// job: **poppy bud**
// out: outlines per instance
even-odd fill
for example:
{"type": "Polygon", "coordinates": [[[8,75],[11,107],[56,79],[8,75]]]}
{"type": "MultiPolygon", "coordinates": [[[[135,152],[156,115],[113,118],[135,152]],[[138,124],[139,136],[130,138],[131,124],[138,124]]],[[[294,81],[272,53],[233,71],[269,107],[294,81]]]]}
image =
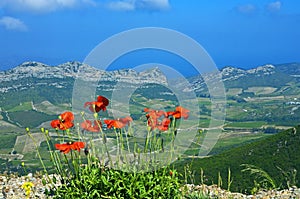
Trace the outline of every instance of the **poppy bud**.
{"type": "Polygon", "coordinates": [[[98,117],[98,113],[96,111],[94,114],[94,118],[97,118],[98,117]]]}

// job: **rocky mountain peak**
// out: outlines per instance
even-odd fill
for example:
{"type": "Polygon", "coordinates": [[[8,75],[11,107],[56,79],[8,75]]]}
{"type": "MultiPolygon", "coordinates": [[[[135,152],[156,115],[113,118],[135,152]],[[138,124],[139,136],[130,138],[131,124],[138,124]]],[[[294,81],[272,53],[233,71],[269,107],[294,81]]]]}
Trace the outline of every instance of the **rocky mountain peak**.
{"type": "Polygon", "coordinates": [[[242,69],[237,68],[230,66],[228,66],[224,68],[221,71],[221,72],[223,80],[232,80],[237,79],[245,75],[246,73],[246,71],[242,69]]]}
{"type": "Polygon", "coordinates": [[[247,69],[247,73],[251,74],[264,75],[269,75],[275,73],[275,66],[271,65],[272,64],[268,64],[266,65],[260,66],[256,68],[248,70],[247,69]]]}
{"type": "Polygon", "coordinates": [[[139,85],[147,83],[156,83],[160,84],[167,85],[167,79],[161,71],[157,68],[152,69],[147,71],[139,72],[132,69],[124,69],[112,71],[104,71],[79,62],[73,61],[75,62],[67,62],[63,64],[56,66],[50,66],[42,63],[36,62],[25,62],[15,68],[5,71],[0,72],[0,82],[6,82],[14,86],[0,86],[0,92],[6,92],[12,89],[18,90],[19,88],[25,89],[28,87],[33,87],[36,85],[32,84],[24,85],[21,83],[23,79],[33,78],[37,80],[42,79],[55,79],[55,83],[55,86],[62,87],[62,82],[67,81],[66,78],[74,79],[79,78],[85,81],[98,82],[100,85],[103,82],[119,82],[131,84],[137,84],[139,85]],[[17,84],[12,82],[18,82],[17,84]],[[56,80],[57,79],[62,79],[60,80],[56,80]]]}
{"type": "Polygon", "coordinates": [[[65,71],[71,73],[76,73],[78,72],[80,67],[82,67],[83,64],[77,61],[72,61],[68,62],[61,64],[56,67],[61,68],[65,71]]]}

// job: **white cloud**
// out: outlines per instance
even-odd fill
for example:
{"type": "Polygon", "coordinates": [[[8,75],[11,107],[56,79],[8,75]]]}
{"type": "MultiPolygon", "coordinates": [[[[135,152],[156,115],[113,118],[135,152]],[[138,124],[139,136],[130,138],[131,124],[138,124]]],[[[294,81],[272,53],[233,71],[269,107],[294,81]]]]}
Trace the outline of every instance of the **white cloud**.
{"type": "Polygon", "coordinates": [[[135,6],[134,1],[114,1],[116,2],[111,2],[108,4],[108,8],[113,10],[124,11],[130,11],[135,10],[135,6]]]}
{"type": "Polygon", "coordinates": [[[243,5],[237,6],[237,11],[243,14],[250,14],[254,13],[257,9],[255,5],[251,4],[245,4],[247,5],[243,5]]]}
{"type": "Polygon", "coordinates": [[[267,11],[272,12],[276,12],[280,11],[282,5],[280,1],[275,1],[277,2],[272,2],[266,5],[266,7],[267,11]]]}
{"type": "Polygon", "coordinates": [[[166,10],[169,8],[170,8],[169,0],[120,0],[116,1],[113,1],[108,4],[108,8],[112,9],[113,10],[125,11],[142,10],[155,10],[157,11],[166,10]]]}
{"type": "Polygon", "coordinates": [[[28,30],[28,29],[26,25],[20,20],[19,19],[7,16],[3,16],[5,17],[0,18],[0,25],[4,26],[7,30],[26,31],[28,30]]]}
{"type": "Polygon", "coordinates": [[[169,8],[170,7],[169,2],[168,0],[137,0],[136,3],[136,7],[140,9],[144,9],[157,10],[164,10],[169,8]]]}
{"type": "Polygon", "coordinates": [[[90,5],[95,4],[95,0],[1,0],[0,5],[0,7],[16,11],[25,11],[41,13],[46,12],[50,12],[61,9],[66,8],[71,8],[80,5],[84,4],[88,4],[90,5]]]}

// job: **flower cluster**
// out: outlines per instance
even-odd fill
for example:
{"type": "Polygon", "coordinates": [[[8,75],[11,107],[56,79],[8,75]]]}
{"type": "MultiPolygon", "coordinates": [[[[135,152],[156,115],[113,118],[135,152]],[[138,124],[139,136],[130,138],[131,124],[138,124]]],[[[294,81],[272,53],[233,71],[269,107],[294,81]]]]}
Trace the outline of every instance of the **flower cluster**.
{"type": "Polygon", "coordinates": [[[23,183],[21,187],[23,189],[24,189],[26,197],[27,198],[31,197],[30,196],[30,192],[31,194],[32,189],[34,186],[35,185],[31,182],[26,181],[26,182],[23,183]]]}
{"type": "Polygon", "coordinates": [[[183,117],[184,119],[188,119],[190,111],[180,106],[179,106],[175,108],[175,111],[171,111],[167,112],[160,110],[155,110],[147,108],[144,109],[144,112],[148,113],[146,114],[148,126],[153,130],[156,128],[161,131],[165,131],[168,130],[171,122],[171,119],[179,119],[183,117]]]}
{"type": "MultiPolygon", "coordinates": [[[[58,119],[52,121],[50,124],[52,127],[58,130],[66,130],[71,128],[75,125],[74,124],[73,122],[75,118],[73,113],[68,111],[61,114],[58,119]]],[[[106,112],[106,108],[109,104],[109,100],[106,98],[102,96],[98,96],[97,101],[87,102],[84,105],[84,107],[88,107],[91,112],[96,113],[100,112],[101,110],[106,112]]],[[[80,141],[76,142],[70,142],[59,144],[55,144],[55,148],[66,154],[70,152],[72,150],[77,150],[79,153],[80,149],[81,149],[85,147],[85,143],[80,141]]],[[[107,126],[107,128],[122,128],[129,124],[133,121],[131,117],[127,115],[127,117],[115,119],[107,119],[103,121],[107,126]]],[[[99,119],[92,121],[88,120],[84,120],[80,125],[80,127],[84,130],[91,132],[98,132],[102,131],[102,123],[99,119]]]]}
{"type": "MultiPolygon", "coordinates": [[[[147,124],[152,130],[157,129],[160,131],[166,131],[170,128],[171,122],[181,118],[188,119],[190,111],[180,106],[177,106],[174,111],[165,112],[165,111],[146,108],[145,107],[144,112],[146,112],[147,124]]],[[[61,114],[58,119],[52,121],[51,124],[52,127],[58,130],[66,130],[72,128],[74,125],[73,121],[75,117],[72,112],[67,111],[61,114]]],[[[96,114],[101,111],[106,111],[106,108],[109,104],[109,100],[102,96],[98,96],[97,101],[87,102],[84,105],[84,107],[88,107],[90,111],[96,114]]],[[[85,147],[85,143],[80,141],[76,141],[74,142],[70,142],[58,144],[55,144],[55,148],[65,154],[69,153],[72,150],[79,151],[85,147]]],[[[133,120],[130,116],[126,116],[128,117],[113,119],[106,119],[102,121],[110,128],[121,129],[129,125],[133,120]]],[[[102,132],[102,123],[97,117],[94,121],[88,120],[84,120],[80,125],[81,129],[91,132],[102,132]]]]}

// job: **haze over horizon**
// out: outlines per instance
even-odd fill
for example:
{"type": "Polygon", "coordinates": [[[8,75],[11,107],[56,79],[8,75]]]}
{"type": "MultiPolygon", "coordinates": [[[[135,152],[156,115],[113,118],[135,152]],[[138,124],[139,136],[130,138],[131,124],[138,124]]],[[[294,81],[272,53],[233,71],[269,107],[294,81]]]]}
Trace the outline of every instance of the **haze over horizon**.
{"type": "MultiPolygon", "coordinates": [[[[26,61],[36,61],[51,65],[56,65],[71,61],[78,61],[82,62],[91,50],[104,40],[118,33],[135,28],[152,27],[159,27],[171,29],[178,31],[190,37],[203,46],[219,68],[230,65],[235,67],[247,69],[266,64],[277,64],[299,62],[300,42],[299,38],[300,34],[300,0],[273,0],[225,1],[217,0],[212,2],[193,0],[189,1],[171,0],[53,0],[0,0],[0,70],[5,70],[16,66],[26,61]]],[[[111,65],[111,69],[131,67],[149,63],[159,63],[171,66],[182,71],[183,67],[190,68],[189,63],[181,58],[170,53],[149,50],[141,52],[133,52],[120,57],[111,65]]],[[[194,72],[188,69],[187,75],[194,72]]]]}

